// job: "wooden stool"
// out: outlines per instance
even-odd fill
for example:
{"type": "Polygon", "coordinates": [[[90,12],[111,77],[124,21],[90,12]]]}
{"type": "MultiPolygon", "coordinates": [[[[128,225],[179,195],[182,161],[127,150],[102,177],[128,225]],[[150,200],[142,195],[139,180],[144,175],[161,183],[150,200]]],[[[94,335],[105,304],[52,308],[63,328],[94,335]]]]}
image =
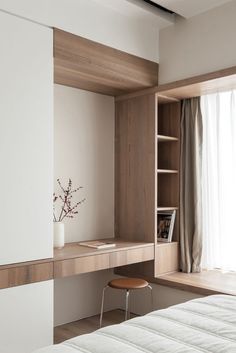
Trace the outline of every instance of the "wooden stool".
{"type": "Polygon", "coordinates": [[[118,278],[120,279],[115,279],[110,281],[103,289],[102,298],[101,308],[100,321],[100,328],[102,327],[102,323],[104,307],[105,291],[109,288],[125,290],[126,291],[125,312],[125,320],[127,320],[130,315],[129,314],[129,298],[130,290],[136,290],[146,288],[150,289],[151,293],[152,303],[151,301],[152,309],[153,311],[153,301],[152,288],[150,284],[146,281],[142,279],[136,278],[118,278]]]}

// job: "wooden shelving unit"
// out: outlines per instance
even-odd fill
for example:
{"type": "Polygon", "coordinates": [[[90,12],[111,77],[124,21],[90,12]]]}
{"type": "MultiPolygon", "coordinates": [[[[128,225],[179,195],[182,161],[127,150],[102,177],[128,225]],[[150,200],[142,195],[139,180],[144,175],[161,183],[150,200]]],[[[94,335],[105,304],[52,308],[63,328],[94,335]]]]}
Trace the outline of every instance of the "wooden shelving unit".
{"type": "Polygon", "coordinates": [[[142,95],[132,95],[116,101],[116,150],[115,154],[116,158],[115,165],[116,172],[115,179],[115,236],[131,241],[153,242],[155,249],[155,261],[149,261],[138,264],[122,267],[116,270],[117,274],[150,278],[178,270],[179,210],[179,157],[180,135],[180,102],[171,100],[162,100],[158,105],[158,94],[149,93],[142,95]],[[169,211],[176,210],[176,218],[172,243],[157,243],[157,232],[158,212],[169,211]]]}
{"type": "Polygon", "coordinates": [[[180,153],[179,149],[180,131],[180,102],[163,102],[163,99],[159,103],[157,97],[157,108],[158,112],[157,123],[157,139],[158,143],[157,148],[157,191],[157,219],[158,217],[158,212],[172,211],[176,210],[176,217],[173,235],[173,239],[171,243],[167,243],[161,244],[156,242],[156,253],[155,272],[155,276],[159,276],[161,274],[178,270],[178,251],[179,229],[179,159],[180,153]]]}
{"type": "Polygon", "coordinates": [[[176,224],[174,229],[173,240],[178,241],[179,235],[179,216],[178,212],[179,204],[179,169],[180,147],[180,102],[174,102],[162,104],[158,104],[158,98],[157,100],[158,107],[157,128],[158,139],[157,154],[157,165],[158,169],[157,178],[157,211],[166,211],[177,210],[176,224]]]}

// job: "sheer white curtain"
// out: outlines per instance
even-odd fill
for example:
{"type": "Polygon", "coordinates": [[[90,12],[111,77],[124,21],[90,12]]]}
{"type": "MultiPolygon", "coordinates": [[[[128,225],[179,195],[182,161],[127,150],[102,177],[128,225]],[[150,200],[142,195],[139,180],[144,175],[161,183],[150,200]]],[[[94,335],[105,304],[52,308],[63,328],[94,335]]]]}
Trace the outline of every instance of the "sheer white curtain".
{"type": "Polygon", "coordinates": [[[236,91],[232,91],[222,93],[207,95],[201,97],[201,105],[203,120],[203,183],[202,187],[203,199],[203,248],[202,267],[210,269],[213,268],[220,268],[223,270],[236,270],[236,91]]]}

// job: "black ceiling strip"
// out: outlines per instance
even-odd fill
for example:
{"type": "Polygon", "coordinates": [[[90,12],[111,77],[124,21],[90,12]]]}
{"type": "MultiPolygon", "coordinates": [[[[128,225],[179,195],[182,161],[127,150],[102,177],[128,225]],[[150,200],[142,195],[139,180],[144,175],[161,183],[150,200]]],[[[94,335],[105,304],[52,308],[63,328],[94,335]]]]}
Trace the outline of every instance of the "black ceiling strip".
{"type": "Polygon", "coordinates": [[[160,5],[159,5],[156,3],[150,0],[141,0],[149,4],[150,5],[155,7],[170,14],[174,14],[176,13],[172,11],[160,5]]]}

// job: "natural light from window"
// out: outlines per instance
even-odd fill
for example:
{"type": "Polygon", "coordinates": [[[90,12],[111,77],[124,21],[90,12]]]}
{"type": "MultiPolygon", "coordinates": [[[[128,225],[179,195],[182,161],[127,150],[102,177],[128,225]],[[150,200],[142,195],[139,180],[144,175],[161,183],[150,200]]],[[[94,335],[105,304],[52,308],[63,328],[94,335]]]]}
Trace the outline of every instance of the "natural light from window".
{"type": "Polygon", "coordinates": [[[227,92],[201,96],[201,106],[203,118],[203,181],[202,185],[203,201],[203,252],[202,267],[208,269],[219,268],[223,270],[229,270],[236,271],[236,185],[236,91],[227,92]]]}

